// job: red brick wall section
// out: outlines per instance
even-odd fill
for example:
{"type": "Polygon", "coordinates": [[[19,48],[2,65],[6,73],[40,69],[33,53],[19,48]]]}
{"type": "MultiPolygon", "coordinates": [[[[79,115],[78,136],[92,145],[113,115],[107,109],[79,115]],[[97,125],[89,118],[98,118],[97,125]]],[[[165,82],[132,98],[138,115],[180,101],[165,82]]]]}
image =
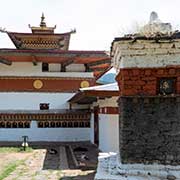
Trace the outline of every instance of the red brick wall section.
{"type": "Polygon", "coordinates": [[[176,80],[175,89],[176,94],[180,94],[180,67],[167,67],[165,68],[134,68],[120,69],[120,71],[116,78],[117,81],[120,89],[120,95],[123,96],[146,95],[153,96],[158,95],[159,81],[157,81],[161,78],[175,78],[176,80]]]}
{"type": "Polygon", "coordinates": [[[99,113],[102,114],[119,114],[119,107],[102,107],[99,109],[99,113]]]}

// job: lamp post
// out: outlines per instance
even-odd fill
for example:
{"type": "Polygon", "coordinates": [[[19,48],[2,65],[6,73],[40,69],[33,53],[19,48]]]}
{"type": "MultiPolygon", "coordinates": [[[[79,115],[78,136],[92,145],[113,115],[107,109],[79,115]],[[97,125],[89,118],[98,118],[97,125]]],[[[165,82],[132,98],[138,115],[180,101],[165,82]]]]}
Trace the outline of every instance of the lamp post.
{"type": "Polygon", "coordinates": [[[29,136],[22,136],[23,140],[22,145],[24,151],[26,151],[26,149],[28,146],[28,141],[27,143],[28,137],[29,136]]]}

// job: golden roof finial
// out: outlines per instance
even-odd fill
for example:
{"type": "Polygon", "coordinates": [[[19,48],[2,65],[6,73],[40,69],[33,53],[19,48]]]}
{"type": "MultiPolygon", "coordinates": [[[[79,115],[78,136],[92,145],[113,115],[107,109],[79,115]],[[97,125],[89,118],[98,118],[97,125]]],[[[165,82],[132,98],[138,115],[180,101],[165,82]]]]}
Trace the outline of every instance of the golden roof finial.
{"type": "Polygon", "coordinates": [[[41,18],[40,27],[44,28],[42,27],[46,27],[46,25],[44,13],[43,12],[41,18]]]}

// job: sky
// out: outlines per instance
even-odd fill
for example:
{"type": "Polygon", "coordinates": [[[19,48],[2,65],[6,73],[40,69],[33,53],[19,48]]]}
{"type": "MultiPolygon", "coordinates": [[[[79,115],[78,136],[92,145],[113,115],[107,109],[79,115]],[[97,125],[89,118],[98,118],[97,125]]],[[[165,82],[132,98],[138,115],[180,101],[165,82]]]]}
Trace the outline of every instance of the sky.
{"type": "MultiPolygon", "coordinates": [[[[133,32],[137,27],[147,23],[151,12],[156,11],[163,22],[169,22],[173,25],[174,29],[180,29],[180,15],[179,10],[180,4],[180,0],[109,0],[0,0],[0,27],[4,28],[8,31],[19,32],[30,32],[28,25],[35,26],[39,26],[41,14],[44,12],[46,19],[46,25],[51,26],[57,25],[55,32],[58,33],[62,33],[67,32],[75,28],[77,32],[71,36],[70,46],[70,50],[104,50],[109,51],[112,42],[115,37],[119,37],[124,34],[133,32]]],[[[6,33],[0,33],[0,48],[15,48],[6,33]]]]}

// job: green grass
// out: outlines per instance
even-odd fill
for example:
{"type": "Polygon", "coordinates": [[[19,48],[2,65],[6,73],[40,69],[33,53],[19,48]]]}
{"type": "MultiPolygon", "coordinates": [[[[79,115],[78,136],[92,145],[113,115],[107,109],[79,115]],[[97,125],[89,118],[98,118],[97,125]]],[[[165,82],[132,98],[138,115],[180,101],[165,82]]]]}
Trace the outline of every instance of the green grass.
{"type": "Polygon", "coordinates": [[[17,167],[23,163],[25,161],[19,160],[8,164],[2,171],[0,175],[0,180],[2,180],[7,177],[14,171],[15,171],[17,167]]]}
{"type": "Polygon", "coordinates": [[[31,152],[34,150],[30,147],[26,148],[26,151],[23,151],[23,149],[19,147],[0,147],[0,153],[8,153],[21,152],[31,152]]]}

